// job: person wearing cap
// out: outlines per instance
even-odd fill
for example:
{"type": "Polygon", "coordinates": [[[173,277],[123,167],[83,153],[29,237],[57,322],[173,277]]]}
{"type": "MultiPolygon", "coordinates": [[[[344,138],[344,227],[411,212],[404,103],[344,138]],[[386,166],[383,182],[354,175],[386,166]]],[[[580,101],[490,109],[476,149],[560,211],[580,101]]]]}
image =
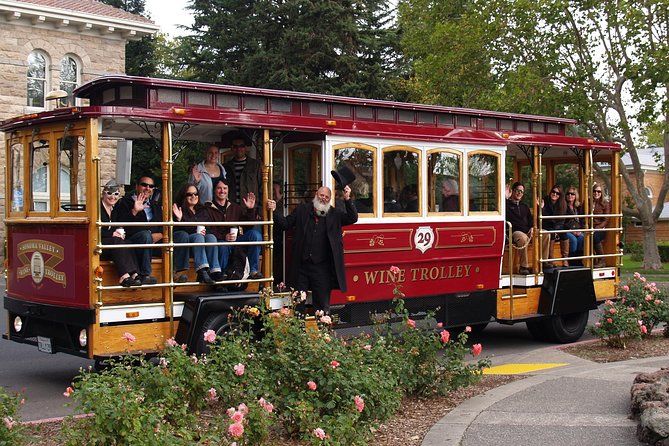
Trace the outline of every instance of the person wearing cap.
{"type": "Polygon", "coordinates": [[[247,143],[244,138],[239,137],[232,140],[232,150],[234,157],[224,165],[229,187],[229,199],[238,205],[242,205],[242,199],[252,193],[256,197],[260,197],[262,189],[262,181],[260,163],[255,159],[247,156],[247,143]]]}
{"type": "MultiPolygon", "coordinates": [[[[134,255],[131,249],[123,248],[103,250],[101,256],[101,260],[112,260],[119,276],[119,284],[124,287],[137,286],[141,285],[141,281],[138,277],[138,266],[134,255]]],[[[112,178],[103,188],[101,199],[100,214],[102,222],[114,222],[118,221],[117,216],[118,212],[115,206],[120,198],[120,188],[116,181],[112,178]]],[[[121,227],[104,226],[101,228],[102,244],[107,245],[124,244],[126,235],[125,230],[121,227]]]]}
{"type": "Polygon", "coordinates": [[[301,291],[312,290],[313,307],[318,311],[329,312],[330,304],[330,294],[332,289],[346,290],[342,233],[342,227],[356,223],[358,219],[358,213],[351,199],[351,190],[347,180],[352,176],[345,172],[333,172],[333,175],[339,184],[343,185],[343,205],[340,200],[335,207],[331,205],[331,190],[327,187],[320,187],[311,202],[296,207],[290,215],[284,216],[276,210],[276,201],[267,200],[267,208],[273,212],[274,223],[285,230],[295,228],[292,246],[292,258],[287,283],[293,288],[301,291]]]}
{"type": "MultiPolygon", "coordinates": [[[[147,175],[141,175],[137,181],[135,193],[131,195],[127,194],[118,202],[118,222],[160,222],[162,218],[162,205],[157,201],[152,199],[156,187],[153,178],[147,175]]],[[[163,237],[161,226],[127,226],[126,231],[126,243],[143,244],[150,244],[160,242],[163,237]]],[[[157,283],[157,279],[151,276],[152,269],[151,264],[152,248],[136,248],[135,252],[139,269],[139,276],[142,284],[149,285],[157,283]]]]}

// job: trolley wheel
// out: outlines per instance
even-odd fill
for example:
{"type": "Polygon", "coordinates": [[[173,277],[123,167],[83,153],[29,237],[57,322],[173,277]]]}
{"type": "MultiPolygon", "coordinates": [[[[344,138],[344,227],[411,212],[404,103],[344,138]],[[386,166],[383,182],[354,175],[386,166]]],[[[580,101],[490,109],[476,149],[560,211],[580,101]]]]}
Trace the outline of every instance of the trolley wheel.
{"type": "Polygon", "coordinates": [[[531,334],[535,339],[543,341],[559,343],[569,343],[577,341],[582,335],[585,330],[587,324],[589,313],[588,311],[581,312],[562,315],[556,315],[533,321],[527,321],[526,324],[531,334]]]}
{"type": "Polygon", "coordinates": [[[195,353],[200,354],[204,354],[209,352],[209,344],[204,339],[204,333],[209,330],[213,330],[217,336],[221,336],[230,330],[232,325],[229,317],[232,313],[228,311],[224,311],[222,312],[212,313],[206,318],[197,336],[195,344],[195,353]]]}

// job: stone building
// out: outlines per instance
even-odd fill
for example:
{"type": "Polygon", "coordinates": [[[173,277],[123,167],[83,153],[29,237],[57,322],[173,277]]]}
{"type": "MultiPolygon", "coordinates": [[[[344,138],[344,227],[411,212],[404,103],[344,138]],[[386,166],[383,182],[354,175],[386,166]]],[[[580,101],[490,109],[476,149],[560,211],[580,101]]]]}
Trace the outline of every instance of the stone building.
{"type": "MultiPolygon", "coordinates": [[[[158,31],[158,26],[148,19],[93,0],[0,0],[0,120],[51,109],[59,105],[51,101],[45,101],[45,97],[51,90],[60,89],[71,93],[76,87],[98,76],[125,72],[125,45],[128,40],[135,40],[158,31]]],[[[0,214],[4,219],[6,198],[4,168],[6,164],[4,134],[0,132],[0,214]]],[[[114,151],[108,148],[101,155],[109,161],[104,165],[113,166],[114,151]]],[[[4,243],[4,226],[0,225],[0,243],[4,243]]]]}

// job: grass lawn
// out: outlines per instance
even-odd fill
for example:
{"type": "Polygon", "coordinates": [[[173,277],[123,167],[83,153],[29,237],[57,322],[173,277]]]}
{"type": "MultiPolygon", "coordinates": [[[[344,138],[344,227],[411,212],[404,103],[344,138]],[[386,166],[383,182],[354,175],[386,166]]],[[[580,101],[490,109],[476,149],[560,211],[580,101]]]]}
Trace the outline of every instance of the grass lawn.
{"type": "Polygon", "coordinates": [[[623,255],[623,266],[621,269],[621,274],[623,277],[638,272],[650,280],[669,282],[669,265],[663,263],[663,268],[660,270],[645,270],[641,269],[641,262],[631,260],[631,255],[623,255]]]}

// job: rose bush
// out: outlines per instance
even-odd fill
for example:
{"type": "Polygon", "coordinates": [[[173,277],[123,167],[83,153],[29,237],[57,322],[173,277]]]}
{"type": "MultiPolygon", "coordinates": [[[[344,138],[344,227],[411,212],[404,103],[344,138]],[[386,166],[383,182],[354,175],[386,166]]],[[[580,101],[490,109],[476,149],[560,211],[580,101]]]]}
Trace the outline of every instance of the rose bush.
{"type": "MultiPolygon", "coordinates": [[[[318,316],[316,329],[305,329],[305,320],[288,308],[278,312],[246,308],[235,315],[234,329],[221,337],[207,331],[203,337],[210,347],[208,355],[190,355],[171,338],[160,357],[149,360],[142,356],[130,356],[115,362],[104,372],[83,371],[66,393],[79,412],[92,413],[92,417],[69,420],[62,431],[62,443],[69,445],[196,445],[214,444],[243,446],[261,444],[280,427],[286,434],[309,444],[362,445],[368,441],[375,426],[396,413],[404,395],[427,395],[445,392],[478,380],[488,360],[465,361],[480,354],[482,347],[478,344],[468,349],[466,331],[453,340],[447,330],[422,330],[411,320],[402,300],[397,298],[394,312],[384,320],[401,320],[399,331],[392,335],[380,324],[372,334],[343,340],[332,331],[330,317],[318,316]]],[[[136,340],[131,332],[122,336],[130,344],[136,340]]],[[[395,286],[395,296],[400,297],[402,292],[395,286]]],[[[302,295],[296,292],[296,300],[301,302],[302,295]]]]}
{"type": "Polygon", "coordinates": [[[662,322],[667,322],[669,315],[669,307],[664,290],[658,287],[656,283],[648,281],[636,271],[632,278],[620,287],[619,294],[623,303],[635,309],[638,314],[638,319],[643,320],[643,324],[647,329],[646,336],[650,336],[652,330],[662,322]]]}
{"type": "Polygon", "coordinates": [[[23,398],[17,394],[11,394],[6,391],[4,387],[0,387],[0,417],[3,421],[0,424],[0,446],[19,446],[25,443],[25,437],[22,426],[19,422],[18,415],[19,408],[23,403],[23,398]]]}

